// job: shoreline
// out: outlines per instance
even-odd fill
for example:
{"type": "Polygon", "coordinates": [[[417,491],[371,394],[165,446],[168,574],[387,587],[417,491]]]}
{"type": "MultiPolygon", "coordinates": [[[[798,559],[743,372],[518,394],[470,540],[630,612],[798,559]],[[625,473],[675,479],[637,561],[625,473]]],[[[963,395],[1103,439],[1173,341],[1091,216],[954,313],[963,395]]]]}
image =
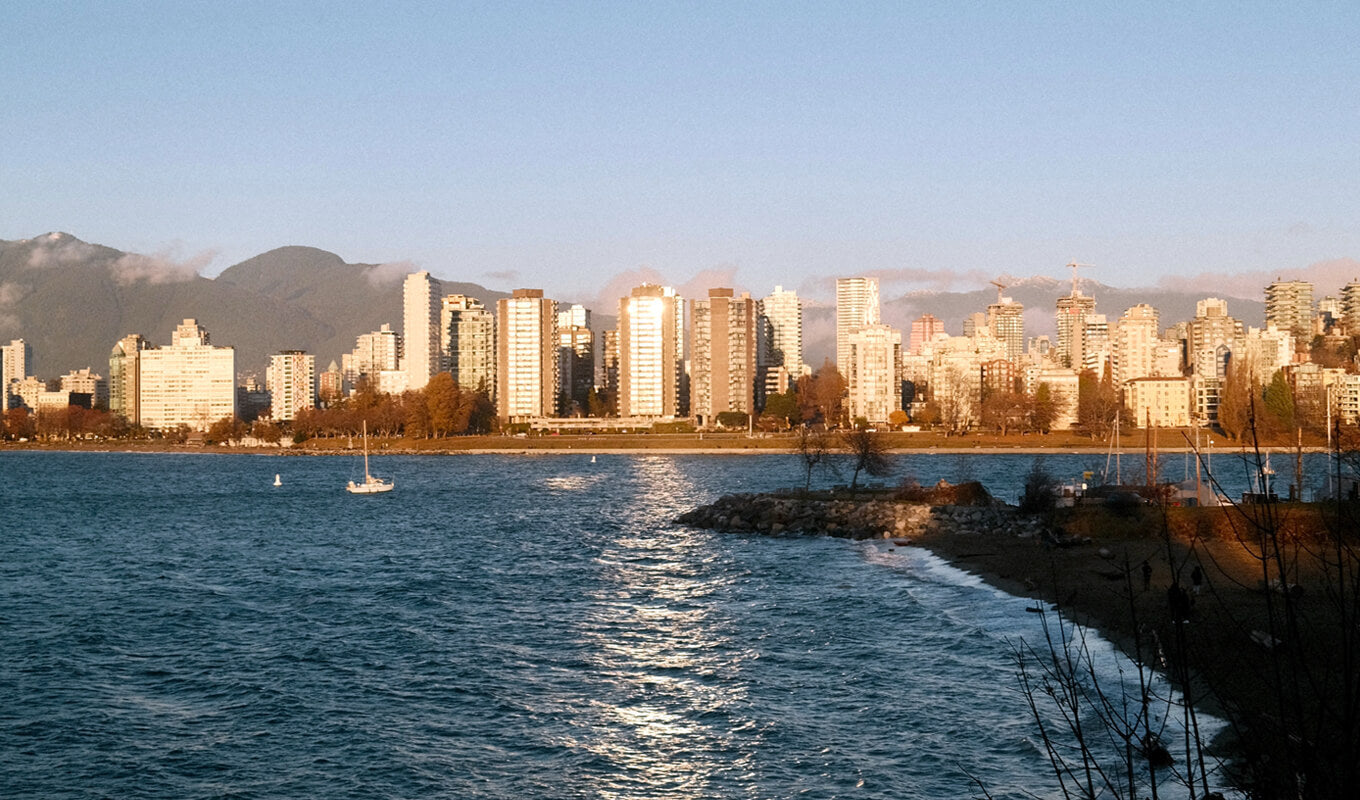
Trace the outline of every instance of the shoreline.
{"type": "MultiPolygon", "coordinates": [[[[708,447],[666,446],[651,447],[598,445],[541,447],[521,446],[425,448],[387,447],[369,448],[372,455],[399,456],[553,455],[702,455],[706,456],[797,455],[787,448],[750,445],[733,445],[708,447]]],[[[11,452],[212,454],[271,455],[290,457],[327,456],[346,456],[361,452],[361,448],[337,447],[320,448],[252,446],[190,445],[116,445],[104,443],[75,447],[71,443],[49,444],[0,444],[0,454],[11,452]]],[[[890,447],[885,452],[897,456],[945,455],[1075,455],[1143,457],[1144,449],[1127,447],[1112,449],[1104,447],[972,445],[965,447],[890,447]]],[[[1193,447],[1159,448],[1158,455],[1184,455],[1195,453],[1193,447]]],[[[1225,455],[1251,452],[1245,446],[1217,448],[1215,452],[1225,455]]],[[[1294,448],[1262,447],[1262,452],[1293,453],[1294,448]]],[[[1327,452],[1326,448],[1304,447],[1301,451],[1306,454],[1327,452]]]]}

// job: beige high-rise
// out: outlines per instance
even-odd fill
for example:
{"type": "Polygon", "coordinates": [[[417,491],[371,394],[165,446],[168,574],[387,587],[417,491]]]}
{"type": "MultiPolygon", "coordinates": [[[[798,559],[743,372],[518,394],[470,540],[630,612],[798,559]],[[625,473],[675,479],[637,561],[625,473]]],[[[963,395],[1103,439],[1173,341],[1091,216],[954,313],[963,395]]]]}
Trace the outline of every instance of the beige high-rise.
{"type": "Polygon", "coordinates": [[[442,289],[441,282],[424,271],[407,275],[403,287],[403,344],[404,348],[402,369],[407,373],[406,386],[408,390],[422,390],[433,375],[444,368],[441,351],[440,320],[442,289]]]}
{"type": "Polygon", "coordinates": [[[728,412],[755,413],[757,303],[744,293],[738,299],[730,288],[709,289],[709,298],[693,301],[691,400],[690,412],[702,426],[713,424],[718,414],[728,412]]]}
{"type": "Polygon", "coordinates": [[[276,421],[290,421],[295,419],[299,411],[315,408],[316,386],[315,356],[299,350],[286,350],[272,356],[265,380],[271,397],[271,417],[276,421]]]}
{"type": "Polygon", "coordinates": [[[684,313],[683,300],[669,287],[645,284],[632,290],[630,296],[621,299],[619,314],[619,415],[626,417],[632,416],[668,418],[684,415],[687,399],[683,393],[684,365],[684,342],[683,335],[684,313]]]}
{"type": "Polygon", "coordinates": [[[511,298],[501,299],[498,303],[497,382],[496,401],[499,418],[511,421],[556,415],[559,390],[557,349],[556,302],[545,298],[541,289],[515,289],[511,298]]]}
{"type": "Polygon", "coordinates": [[[844,378],[849,367],[850,348],[849,337],[857,329],[880,323],[879,288],[878,279],[874,277],[856,277],[852,278],[838,278],[836,282],[836,325],[837,367],[844,378]]]}
{"type": "Polygon", "coordinates": [[[236,417],[235,348],[211,346],[208,332],[192,319],[186,319],[173,332],[171,346],[141,351],[139,412],[142,426],[166,431],[184,425],[196,430],[206,430],[214,421],[236,417]]]}

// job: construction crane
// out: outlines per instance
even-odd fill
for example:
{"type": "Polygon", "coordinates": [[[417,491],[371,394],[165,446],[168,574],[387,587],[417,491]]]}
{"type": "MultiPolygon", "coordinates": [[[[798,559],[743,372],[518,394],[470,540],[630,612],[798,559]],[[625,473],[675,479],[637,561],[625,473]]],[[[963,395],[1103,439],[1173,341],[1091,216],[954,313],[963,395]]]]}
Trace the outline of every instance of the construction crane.
{"type": "Polygon", "coordinates": [[[1003,294],[1004,290],[1007,286],[998,281],[994,280],[989,282],[992,285],[997,287],[998,295],[997,304],[1001,306],[1004,302],[1003,294]]]}
{"type": "Polygon", "coordinates": [[[1094,268],[1095,265],[1080,263],[1073,261],[1065,265],[1072,270],[1072,296],[1079,296],[1078,281],[1078,268],[1094,268]]]}

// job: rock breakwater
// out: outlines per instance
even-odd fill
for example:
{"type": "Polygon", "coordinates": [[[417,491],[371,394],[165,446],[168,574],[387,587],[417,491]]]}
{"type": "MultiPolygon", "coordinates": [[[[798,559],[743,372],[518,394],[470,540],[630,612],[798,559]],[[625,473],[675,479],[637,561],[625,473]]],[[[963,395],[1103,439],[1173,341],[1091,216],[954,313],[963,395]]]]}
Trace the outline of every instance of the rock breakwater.
{"type": "Polygon", "coordinates": [[[932,499],[954,499],[957,493],[944,497],[933,497],[927,492],[878,491],[786,492],[726,495],[711,504],[699,507],[680,516],[679,523],[712,530],[756,533],[768,535],[824,535],[849,539],[910,538],[927,533],[960,534],[985,531],[1007,533],[1024,538],[1046,533],[1041,521],[1014,508],[985,496],[972,498],[968,504],[934,503],[932,499]]]}

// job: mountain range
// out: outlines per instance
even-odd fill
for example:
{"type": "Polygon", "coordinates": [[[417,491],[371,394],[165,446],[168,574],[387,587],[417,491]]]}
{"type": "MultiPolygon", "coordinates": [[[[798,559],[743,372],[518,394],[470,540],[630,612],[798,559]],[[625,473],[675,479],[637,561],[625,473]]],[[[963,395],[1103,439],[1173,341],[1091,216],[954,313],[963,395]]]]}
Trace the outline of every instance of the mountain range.
{"type": "MultiPolygon", "coordinates": [[[[185,318],[194,318],[208,330],[214,344],[235,346],[239,372],[262,374],[270,354],[283,349],[301,349],[316,354],[319,368],[353,348],[356,337],[387,323],[402,328],[402,278],[417,268],[408,263],[351,264],[336,254],[310,247],[290,246],[274,249],[227,268],[213,279],[198,274],[199,265],[160,255],[136,254],[85,242],[67,233],[50,233],[31,239],[0,241],[0,342],[22,337],[33,347],[34,373],[47,379],[84,366],[104,374],[110,349],[123,336],[138,332],[157,345],[167,344],[173,328],[185,318]]],[[[929,312],[944,321],[950,334],[961,333],[963,318],[995,301],[997,292],[985,288],[969,292],[916,292],[882,297],[884,321],[906,331],[912,319],[929,312]]],[[[1115,320],[1130,306],[1146,302],[1160,310],[1163,327],[1194,316],[1195,303],[1211,293],[1189,287],[1129,289],[1082,281],[1082,291],[1097,298],[1097,311],[1115,320]]],[[[1027,334],[1052,333],[1054,301],[1070,290],[1070,283],[1043,276],[1022,279],[1004,278],[1006,295],[1025,305],[1027,334]]],[[[834,354],[834,307],[810,301],[805,307],[804,360],[815,366],[834,354]]],[[[444,291],[477,297],[489,305],[508,294],[473,283],[444,280],[444,291]]],[[[1263,300],[1229,299],[1229,312],[1250,325],[1263,325],[1263,300]]],[[[597,310],[596,328],[611,327],[615,318],[597,310]]],[[[1247,293],[1223,290],[1219,296],[1247,293]]]]}

